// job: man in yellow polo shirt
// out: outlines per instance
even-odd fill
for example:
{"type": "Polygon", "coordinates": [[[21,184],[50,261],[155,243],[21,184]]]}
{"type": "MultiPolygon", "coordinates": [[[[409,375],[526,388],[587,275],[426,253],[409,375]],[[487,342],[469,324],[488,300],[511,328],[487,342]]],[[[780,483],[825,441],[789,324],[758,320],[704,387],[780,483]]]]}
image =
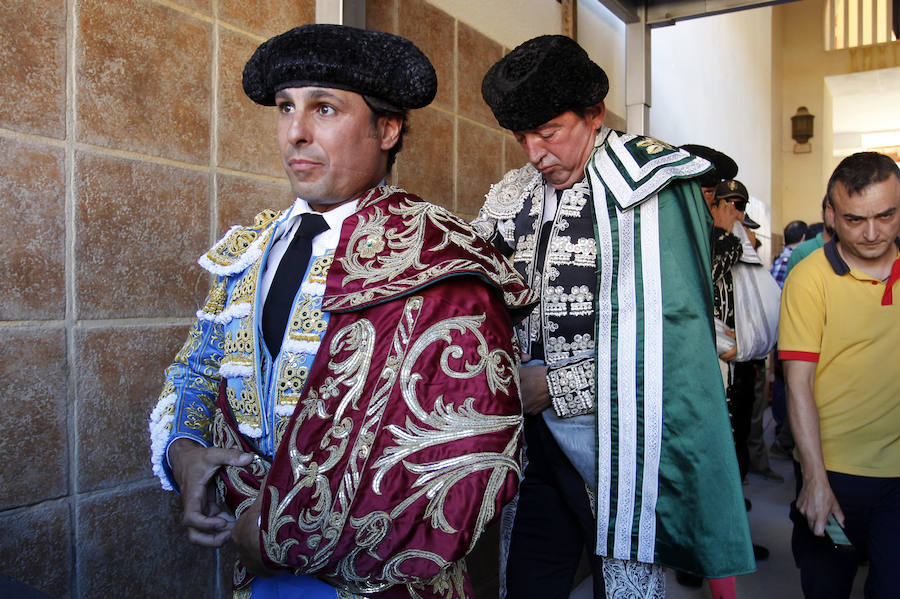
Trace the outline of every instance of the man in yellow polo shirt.
{"type": "Polygon", "coordinates": [[[900,232],[900,171],[891,158],[871,151],[847,156],[832,174],[827,191],[829,216],[833,216],[836,237],[796,266],[786,281],[782,297],[779,348],[788,387],[788,408],[796,443],[797,498],[790,511],[794,524],[792,546],[806,599],[849,597],[861,550],[870,557],[870,569],[866,584],[866,599],[896,597],[900,567],[900,341],[900,260],[897,249],[900,232]],[[825,535],[826,521],[831,514],[843,527],[855,550],[842,550],[833,536],[825,535]]]}

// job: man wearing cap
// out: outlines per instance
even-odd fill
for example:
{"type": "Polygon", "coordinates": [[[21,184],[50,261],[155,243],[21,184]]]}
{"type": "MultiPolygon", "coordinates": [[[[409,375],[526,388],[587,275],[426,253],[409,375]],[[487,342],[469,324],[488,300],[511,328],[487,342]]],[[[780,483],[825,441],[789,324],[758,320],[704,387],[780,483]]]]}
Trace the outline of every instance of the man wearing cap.
{"type": "Polygon", "coordinates": [[[693,177],[710,168],[708,162],[653,139],[621,133],[603,126],[608,80],[604,72],[571,38],[544,35],[521,44],[486,73],[481,92],[501,126],[512,131],[528,156],[529,165],[509,172],[491,189],[475,223],[476,229],[512,255],[514,265],[541,295],[540,307],[517,329],[526,362],[520,370],[526,425],[527,464],[512,528],[505,582],[508,597],[568,597],[582,549],[592,556],[595,597],[609,596],[660,597],[666,592],[661,564],[716,578],[754,569],[714,344],[709,249],[711,219],[693,177]]]}
{"type": "Polygon", "coordinates": [[[233,538],[241,559],[234,571],[235,597],[382,597],[463,598],[471,593],[463,559],[500,508],[514,496],[519,476],[521,412],[511,315],[532,305],[534,297],[506,259],[451,213],[383,182],[400,144],[408,110],[428,105],[436,92],[436,78],[429,60],[408,40],[384,33],[331,25],[305,25],[270,39],[258,48],[244,69],[243,87],[252,101],[277,108],[277,140],[296,203],[284,212],[263,211],[251,226],[232,228],[199,262],[216,278],[186,343],[166,372],[166,383],[150,421],[154,470],[165,488],[180,488],[190,540],[213,547],[233,538]]]}
{"type": "Polygon", "coordinates": [[[898,301],[900,268],[900,170],[890,156],[872,152],[861,152],[842,159],[827,184],[827,220],[834,225],[836,236],[798,263],[786,280],[782,296],[779,356],[784,362],[790,421],[796,445],[794,466],[798,496],[791,506],[793,555],[800,570],[801,586],[806,599],[850,597],[861,556],[868,556],[869,566],[864,588],[866,598],[880,599],[897,596],[897,574],[900,562],[900,378],[896,375],[900,366],[900,305],[898,301]]]}
{"type": "MultiPolygon", "coordinates": [[[[728,204],[734,209],[737,217],[730,233],[741,243],[738,259],[716,282],[718,288],[716,313],[719,344],[720,361],[728,395],[736,450],[742,480],[750,469],[748,443],[754,407],[758,362],[770,352],[775,342],[778,306],[778,286],[764,267],[748,232],[760,226],[745,213],[750,194],[739,180],[728,180],[717,184],[714,207],[720,209],[728,204]],[[760,292],[760,285],[768,285],[760,292]],[[721,334],[728,330],[728,337],[721,334]]],[[[754,546],[758,560],[768,556],[768,551],[760,546],[754,546]]]]}

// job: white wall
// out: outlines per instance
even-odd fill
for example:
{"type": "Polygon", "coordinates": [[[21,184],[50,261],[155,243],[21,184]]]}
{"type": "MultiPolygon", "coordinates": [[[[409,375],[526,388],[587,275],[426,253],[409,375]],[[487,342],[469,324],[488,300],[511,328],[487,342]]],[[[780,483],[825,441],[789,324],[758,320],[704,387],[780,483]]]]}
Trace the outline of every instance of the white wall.
{"type": "MultiPolygon", "coordinates": [[[[541,35],[561,33],[562,17],[560,4],[555,0],[426,0],[431,4],[510,49],[534,37],[541,35]]],[[[610,81],[610,91],[607,101],[607,108],[624,118],[625,112],[625,25],[596,0],[579,0],[577,8],[577,39],[592,59],[606,71],[610,81]]]]}
{"type": "Polygon", "coordinates": [[[771,7],[755,9],[679,22],[675,26],[658,28],[652,31],[652,72],[650,131],[652,136],[676,145],[695,143],[710,146],[728,154],[739,164],[738,178],[746,185],[750,194],[762,204],[754,211],[754,202],[748,212],[766,228],[763,236],[768,237],[772,193],[771,188],[772,137],[771,128],[772,81],[771,68],[772,20],[771,7]]]}
{"type": "Polygon", "coordinates": [[[588,53],[592,60],[601,66],[606,72],[610,82],[610,90],[606,100],[606,107],[623,118],[626,114],[625,103],[625,24],[617,18],[597,0],[579,0],[577,7],[577,41],[588,53]]]}
{"type": "Polygon", "coordinates": [[[510,49],[536,36],[547,34],[559,34],[561,30],[561,11],[560,4],[554,0],[504,0],[500,1],[484,0],[426,0],[432,5],[510,49]]]}

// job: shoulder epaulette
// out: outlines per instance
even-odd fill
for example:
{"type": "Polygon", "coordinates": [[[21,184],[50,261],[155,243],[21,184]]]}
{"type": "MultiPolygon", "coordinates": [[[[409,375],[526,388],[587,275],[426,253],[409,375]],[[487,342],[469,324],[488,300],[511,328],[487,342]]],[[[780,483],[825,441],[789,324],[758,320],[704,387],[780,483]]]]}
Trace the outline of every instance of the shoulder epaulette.
{"type": "Polygon", "coordinates": [[[528,164],[520,168],[511,170],[505,174],[499,182],[491,185],[484,204],[482,210],[487,216],[500,220],[514,218],[522,208],[526,197],[541,180],[540,174],[533,165],[528,164]]]}
{"type": "Polygon", "coordinates": [[[711,168],[711,164],[704,159],[650,137],[634,135],[606,129],[598,137],[600,141],[588,164],[588,169],[593,169],[613,196],[619,208],[623,211],[633,207],[656,194],[676,179],[692,178],[705,172],[711,168]]]}
{"type": "Polygon", "coordinates": [[[252,225],[248,226],[234,226],[208,251],[198,259],[198,263],[206,270],[216,275],[225,276],[243,271],[258,258],[266,242],[271,231],[271,225],[282,215],[280,211],[266,209],[257,214],[252,225]]]}

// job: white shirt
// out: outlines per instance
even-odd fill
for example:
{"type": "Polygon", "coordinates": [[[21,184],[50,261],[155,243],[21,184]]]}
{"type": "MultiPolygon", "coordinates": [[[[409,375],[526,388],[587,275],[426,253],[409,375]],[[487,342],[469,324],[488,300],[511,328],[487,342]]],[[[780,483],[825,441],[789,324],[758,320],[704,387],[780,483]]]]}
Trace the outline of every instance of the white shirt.
{"type": "MultiPolygon", "coordinates": [[[[273,234],[275,241],[271,246],[260,282],[260,299],[261,305],[265,305],[266,298],[279,264],[298,228],[303,214],[315,213],[304,199],[297,198],[291,208],[288,218],[278,225],[273,234]]],[[[318,213],[324,218],[329,228],[313,238],[311,256],[320,256],[331,250],[335,250],[339,243],[342,223],[349,216],[355,213],[357,209],[358,200],[354,199],[339,205],[325,212],[318,213]]]]}

